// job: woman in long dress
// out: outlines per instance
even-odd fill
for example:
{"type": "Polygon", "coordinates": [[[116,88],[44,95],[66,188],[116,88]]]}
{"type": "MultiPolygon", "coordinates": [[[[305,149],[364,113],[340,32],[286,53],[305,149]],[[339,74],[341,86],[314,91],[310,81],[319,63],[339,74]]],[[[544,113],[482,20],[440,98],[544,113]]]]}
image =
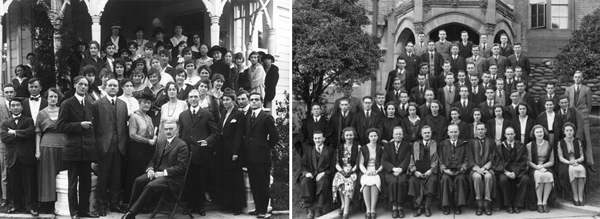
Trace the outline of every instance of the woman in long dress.
{"type": "Polygon", "coordinates": [[[265,90],[265,81],[266,73],[264,70],[263,66],[259,62],[259,56],[258,52],[253,52],[249,55],[249,59],[252,64],[248,69],[250,71],[248,71],[250,78],[250,85],[251,83],[250,89],[252,89],[248,92],[256,92],[264,96],[265,90]]]}
{"type": "Polygon", "coordinates": [[[576,130],[575,124],[568,122],[563,125],[563,131],[565,138],[558,142],[556,149],[558,154],[559,163],[558,164],[558,177],[563,191],[567,191],[570,185],[572,191],[574,204],[576,206],[583,206],[583,199],[586,180],[586,171],[583,163],[585,158],[584,153],[585,151],[581,141],[574,137],[576,130]]]}
{"type": "Polygon", "coordinates": [[[357,164],[358,150],[359,146],[356,140],[356,130],[352,127],[347,127],[342,131],[344,138],[344,144],[337,147],[336,166],[337,173],[335,174],[332,185],[333,201],[336,203],[338,194],[341,201],[341,206],[339,210],[339,213],[342,218],[347,219],[348,217],[350,203],[353,198],[354,194],[355,185],[357,178],[356,172],[358,168],[357,164]]]}
{"type": "Polygon", "coordinates": [[[126,181],[126,189],[124,198],[129,199],[134,180],[142,174],[144,173],[149,162],[152,158],[154,153],[155,145],[157,138],[155,134],[155,127],[152,122],[152,119],[146,114],[151,107],[155,97],[151,93],[146,90],[146,91],[140,93],[135,96],[139,104],[139,110],[135,111],[129,120],[129,132],[130,142],[127,153],[128,155],[128,165],[126,181]]]}
{"type": "Polygon", "coordinates": [[[542,125],[535,125],[532,130],[531,137],[536,139],[525,146],[529,153],[529,160],[528,165],[530,169],[529,171],[531,176],[534,180],[537,200],[537,211],[540,213],[548,213],[547,201],[553,188],[554,180],[552,172],[552,168],[554,164],[554,152],[552,147],[547,140],[544,140],[544,136],[547,135],[547,131],[542,125]]]}
{"type": "Polygon", "coordinates": [[[35,156],[39,160],[38,165],[38,199],[40,202],[42,212],[54,213],[54,203],[57,199],[56,190],[56,175],[61,171],[66,169],[66,164],[62,159],[62,149],[66,143],[65,140],[65,134],[58,131],[56,125],[59,110],[58,103],[62,95],[55,87],[50,87],[46,93],[46,97],[48,101],[48,106],[40,111],[37,116],[36,123],[36,152],[35,156]]]}
{"type": "Polygon", "coordinates": [[[366,133],[370,142],[360,148],[361,152],[359,156],[359,167],[362,173],[360,178],[361,190],[366,208],[366,218],[375,219],[376,217],[376,208],[378,199],[378,195],[381,190],[381,179],[379,173],[383,170],[383,166],[381,164],[381,159],[383,152],[382,146],[378,145],[379,136],[379,132],[376,128],[367,129],[366,133]]]}
{"type": "MultiPolygon", "coordinates": [[[[169,82],[165,88],[166,93],[168,98],[168,102],[164,103],[161,107],[160,125],[167,120],[172,120],[178,123],[179,115],[182,112],[188,109],[188,105],[187,105],[186,101],[180,100],[177,98],[178,86],[173,82],[169,82]]],[[[162,132],[161,131],[158,136],[162,136],[162,132]]]]}

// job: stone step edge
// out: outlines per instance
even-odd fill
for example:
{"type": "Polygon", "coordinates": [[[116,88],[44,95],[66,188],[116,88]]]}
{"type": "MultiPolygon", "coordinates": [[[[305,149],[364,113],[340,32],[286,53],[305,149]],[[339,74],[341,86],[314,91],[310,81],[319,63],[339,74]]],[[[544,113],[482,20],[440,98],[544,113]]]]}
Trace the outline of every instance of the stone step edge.
{"type": "Polygon", "coordinates": [[[583,206],[575,206],[572,201],[568,201],[557,197],[556,202],[556,207],[576,212],[595,215],[596,216],[600,216],[600,207],[592,206],[588,204],[587,204],[583,206]]]}
{"type": "Polygon", "coordinates": [[[36,217],[32,216],[29,214],[14,214],[0,213],[0,218],[10,218],[29,219],[53,219],[58,218],[53,214],[40,214],[40,215],[36,217]]]}

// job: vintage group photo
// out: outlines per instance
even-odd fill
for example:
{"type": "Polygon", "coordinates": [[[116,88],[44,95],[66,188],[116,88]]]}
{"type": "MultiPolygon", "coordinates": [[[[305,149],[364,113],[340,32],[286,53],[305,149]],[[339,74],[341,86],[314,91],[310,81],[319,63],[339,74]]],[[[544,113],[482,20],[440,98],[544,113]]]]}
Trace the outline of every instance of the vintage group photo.
{"type": "Polygon", "coordinates": [[[299,218],[449,218],[596,218],[600,213],[599,167],[600,157],[600,50],[600,2],[588,0],[390,0],[296,0],[293,5],[292,80],[292,218],[299,218]]]}
{"type": "Polygon", "coordinates": [[[290,218],[289,145],[291,44],[292,1],[265,0],[7,0],[0,3],[0,43],[2,54],[0,62],[0,156],[1,182],[0,218],[244,218],[290,218]]]}

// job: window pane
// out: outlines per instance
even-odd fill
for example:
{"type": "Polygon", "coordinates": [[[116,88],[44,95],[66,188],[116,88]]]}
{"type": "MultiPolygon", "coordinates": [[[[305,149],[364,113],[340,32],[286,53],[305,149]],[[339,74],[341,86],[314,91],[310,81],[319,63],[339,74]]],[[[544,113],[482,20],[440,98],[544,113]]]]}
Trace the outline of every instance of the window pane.
{"type": "Polygon", "coordinates": [[[551,8],[551,13],[552,17],[564,17],[568,16],[568,6],[559,6],[553,5],[551,8]]]}
{"type": "Polygon", "coordinates": [[[568,6],[566,5],[562,5],[556,6],[558,5],[552,5],[551,9],[551,13],[552,17],[551,18],[552,28],[555,29],[564,29],[568,28],[568,6]]]}
{"type": "Polygon", "coordinates": [[[546,0],[530,0],[530,4],[533,4],[546,3],[546,0]]]}

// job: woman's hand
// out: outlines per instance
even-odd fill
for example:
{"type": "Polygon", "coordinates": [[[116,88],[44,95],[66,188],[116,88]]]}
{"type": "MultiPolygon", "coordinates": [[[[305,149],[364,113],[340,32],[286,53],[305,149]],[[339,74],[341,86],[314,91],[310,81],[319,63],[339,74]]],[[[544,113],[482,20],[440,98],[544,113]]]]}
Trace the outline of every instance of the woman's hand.
{"type": "Polygon", "coordinates": [[[37,150],[36,151],[35,156],[37,160],[40,160],[41,153],[39,149],[37,150]]]}

